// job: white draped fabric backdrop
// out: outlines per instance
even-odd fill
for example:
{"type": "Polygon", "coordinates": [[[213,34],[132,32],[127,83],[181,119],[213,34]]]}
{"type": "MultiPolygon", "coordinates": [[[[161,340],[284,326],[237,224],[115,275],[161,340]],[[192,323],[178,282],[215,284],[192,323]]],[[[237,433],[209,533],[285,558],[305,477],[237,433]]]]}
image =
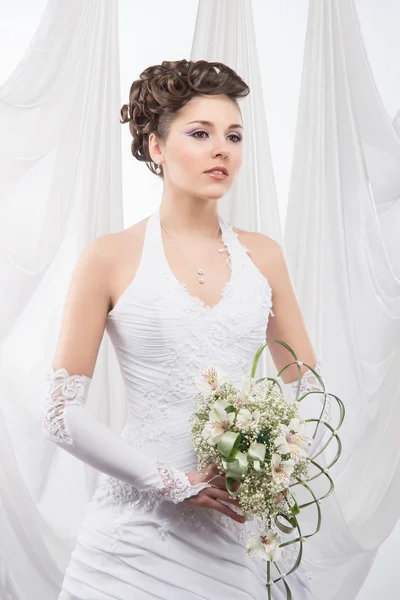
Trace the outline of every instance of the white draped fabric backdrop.
{"type": "MultiPolygon", "coordinates": [[[[145,67],[165,60],[202,59],[226,62],[248,82],[252,92],[241,104],[245,128],[245,159],[235,185],[220,202],[221,213],[236,226],[266,233],[284,246],[299,300],[314,345],[324,369],[327,386],[344,400],[348,412],[342,431],[343,456],[333,470],[337,493],[323,503],[323,530],[306,544],[305,560],[317,598],[343,600],[398,597],[399,575],[390,571],[390,556],[383,567],[378,551],[390,546],[400,510],[400,468],[398,435],[400,425],[400,80],[398,27],[400,10],[392,1],[314,0],[261,1],[215,0],[152,2],[150,10],[139,2],[109,0],[15,1],[12,7],[0,7],[6,48],[2,48],[0,103],[0,594],[1,600],[55,600],[87,505],[99,474],[43,438],[40,425],[45,375],[54,353],[66,291],[79,253],[92,238],[124,228],[150,214],[159,203],[163,185],[129,155],[129,132],[119,124],[119,107],[126,102],[130,84],[145,67]],[[31,32],[18,48],[10,46],[31,17],[31,32]],[[10,69],[11,49],[21,54],[10,69]]],[[[125,399],[119,368],[107,338],[103,337],[87,408],[105,424],[119,432],[125,419],[125,399]]],[[[262,369],[274,369],[269,356],[262,369]]]]}

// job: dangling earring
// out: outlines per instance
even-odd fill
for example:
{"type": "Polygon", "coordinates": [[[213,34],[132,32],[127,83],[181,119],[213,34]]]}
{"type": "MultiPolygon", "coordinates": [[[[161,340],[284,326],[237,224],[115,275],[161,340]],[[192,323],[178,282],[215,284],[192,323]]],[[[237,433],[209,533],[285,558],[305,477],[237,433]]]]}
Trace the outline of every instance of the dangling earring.
{"type": "Polygon", "coordinates": [[[160,174],[161,173],[160,162],[156,162],[157,166],[156,171],[157,174],[160,174]]]}

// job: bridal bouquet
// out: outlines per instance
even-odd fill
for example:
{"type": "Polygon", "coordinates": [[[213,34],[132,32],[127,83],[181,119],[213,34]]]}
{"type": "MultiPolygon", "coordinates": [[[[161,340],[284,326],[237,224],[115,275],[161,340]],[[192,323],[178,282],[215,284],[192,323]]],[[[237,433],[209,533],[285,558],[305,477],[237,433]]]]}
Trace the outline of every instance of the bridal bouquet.
{"type": "MultiPolygon", "coordinates": [[[[325,402],[319,419],[300,419],[299,404],[309,394],[318,392],[311,391],[291,401],[285,399],[278,379],[267,377],[258,380],[254,378],[258,362],[268,342],[260,347],[254,357],[250,374],[243,374],[241,387],[235,386],[218,366],[210,366],[202,371],[196,385],[199,391],[195,398],[196,409],[191,419],[192,425],[191,431],[193,444],[197,454],[199,471],[205,469],[212,463],[217,464],[226,477],[226,486],[232,497],[239,499],[242,511],[248,519],[255,518],[258,522],[257,535],[248,537],[246,546],[249,554],[267,559],[268,598],[271,597],[271,585],[282,579],[289,600],[292,592],[284,578],[298,568],[301,560],[302,546],[306,538],[318,532],[321,522],[320,501],[332,493],[334,485],[327,469],[340,457],[341,447],[337,432],[344,418],[344,405],[337,396],[324,392],[325,402]],[[338,451],[328,467],[322,468],[308,452],[314,439],[306,433],[306,424],[313,421],[331,430],[331,436],[317,456],[324,450],[333,438],[337,439],[338,451]],[[301,533],[298,519],[301,509],[314,503],[317,510],[317,525],[315,531],[307,535],[301,533]],[[288,573],[282,574],[277,563],[284,547],[299,542],[300,548],[294,566],[288,573]],[[336,429],[321,419],[328,396],[332,396],[339,403],[340,419],[336,429]],[[330,489],[323,497],[317,498],[311,487],[310,482],[323,475],[330,481],[330,489]],[[310,493],[312,500],[303,504],[299,504],[294,490],[295,486],[302,486],[310,493]],[[298,535],[283,544],[279,533],[288,534],[295,531],[298,535]],[[271,579],[271,562],[277,567],[279,574],[276,580],[271,579]],[[240,486],[233,492],[233,486],[237,481],[240,486]],[[311,467],[318,472],[311,475],[311,467]]],[[[287,348],[295,360],[280,371],[279,375],[292,364],[299,364],[292,349],[282,341],[274,340],[287,348]]],[[[323,381],[313,369],[309,367],[321,384],[321,389],[325,390],[323,381]]]]}

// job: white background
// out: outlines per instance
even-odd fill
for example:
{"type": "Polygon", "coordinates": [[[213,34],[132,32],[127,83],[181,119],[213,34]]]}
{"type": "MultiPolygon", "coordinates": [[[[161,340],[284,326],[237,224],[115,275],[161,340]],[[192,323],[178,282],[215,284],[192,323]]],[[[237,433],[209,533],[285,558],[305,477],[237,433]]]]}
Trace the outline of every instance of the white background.
{"type": "MultiPolygon", "coordinates": [[[[302,55],[306,28],[308,0],[252,0],[263,86],[264,100],[269,130],[269,141],[273,162],[280,214],[283,223],[286,210],[302,64],[302,55]]],[[[121,75],[121,105],[127,102],[131,83],[147,66],[167,60],[189,59],[197,9],[197,0],[153,0],[143,5],[136,0],[119,0],[121,75]]],[[[392,119],[400,108],[400,42],[399,38],[400,0],[357,0],[356,4],[367,53],[381,98],[392,119]]],[[[35,31],[46,4],[46,0],[0,0],[0,84],[4,81],[18,63],[35,31]]],[[[126,227],[149,215],[158,205],[162,190],[162,182],[152,175],[144,164],[134,160],[130,153],[130,137],[128,125],[124,125],[122,138],[124,210],[126,227]]],[[[381,548],[371,571],[357,600],[370,600],[399,597],[400,579],[397,557],[400,547],[400,524],[381,548]]]]}

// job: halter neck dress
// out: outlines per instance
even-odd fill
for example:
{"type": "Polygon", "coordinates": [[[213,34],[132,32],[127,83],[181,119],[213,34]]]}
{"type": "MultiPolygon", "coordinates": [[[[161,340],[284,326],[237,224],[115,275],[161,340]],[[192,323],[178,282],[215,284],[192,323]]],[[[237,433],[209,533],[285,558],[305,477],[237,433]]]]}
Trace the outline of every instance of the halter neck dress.
{"type": "MultiPolygon", "coordinates": [[[[126,388],[128,400],[128,418],[120,437],[145,452],[148,456],[187,472],[197,470],[197,461],[191,440],[189,419],[194,409],[192,398],[198,391],[194,383],[202,367],[218,364],[238,386],[244,373],[249,374],[254,353],[265,340],[269,317],[272,313],[272,291],[267,280],[252,260],[229,223],[219,215],[223,245],[230,258],[231,279],[224,286],[220,300],[212,308],[195,296],[173,274],[164,253],[159,208],[148,218],[139,267],[134,278],[107,317],[106,330],[113,344],[126,388]]],[[[156,507],[142,498],[140,502],[129,484],[102,473],[79,532],[76,545],[66,571],[59,600],[263,600],[267,598],[265,560],[250,557],[245,550],[245,537],[251,529],[251,522],[240,524],[218,511],[166,502],[156,507]]],[[[305,576],[299,569],[291,575],[291,589],[296,600],[311,599],[305,576]]],[[[284,600],[287,594],[277,585],[273,586],[273,600],[284,600]]]]}

